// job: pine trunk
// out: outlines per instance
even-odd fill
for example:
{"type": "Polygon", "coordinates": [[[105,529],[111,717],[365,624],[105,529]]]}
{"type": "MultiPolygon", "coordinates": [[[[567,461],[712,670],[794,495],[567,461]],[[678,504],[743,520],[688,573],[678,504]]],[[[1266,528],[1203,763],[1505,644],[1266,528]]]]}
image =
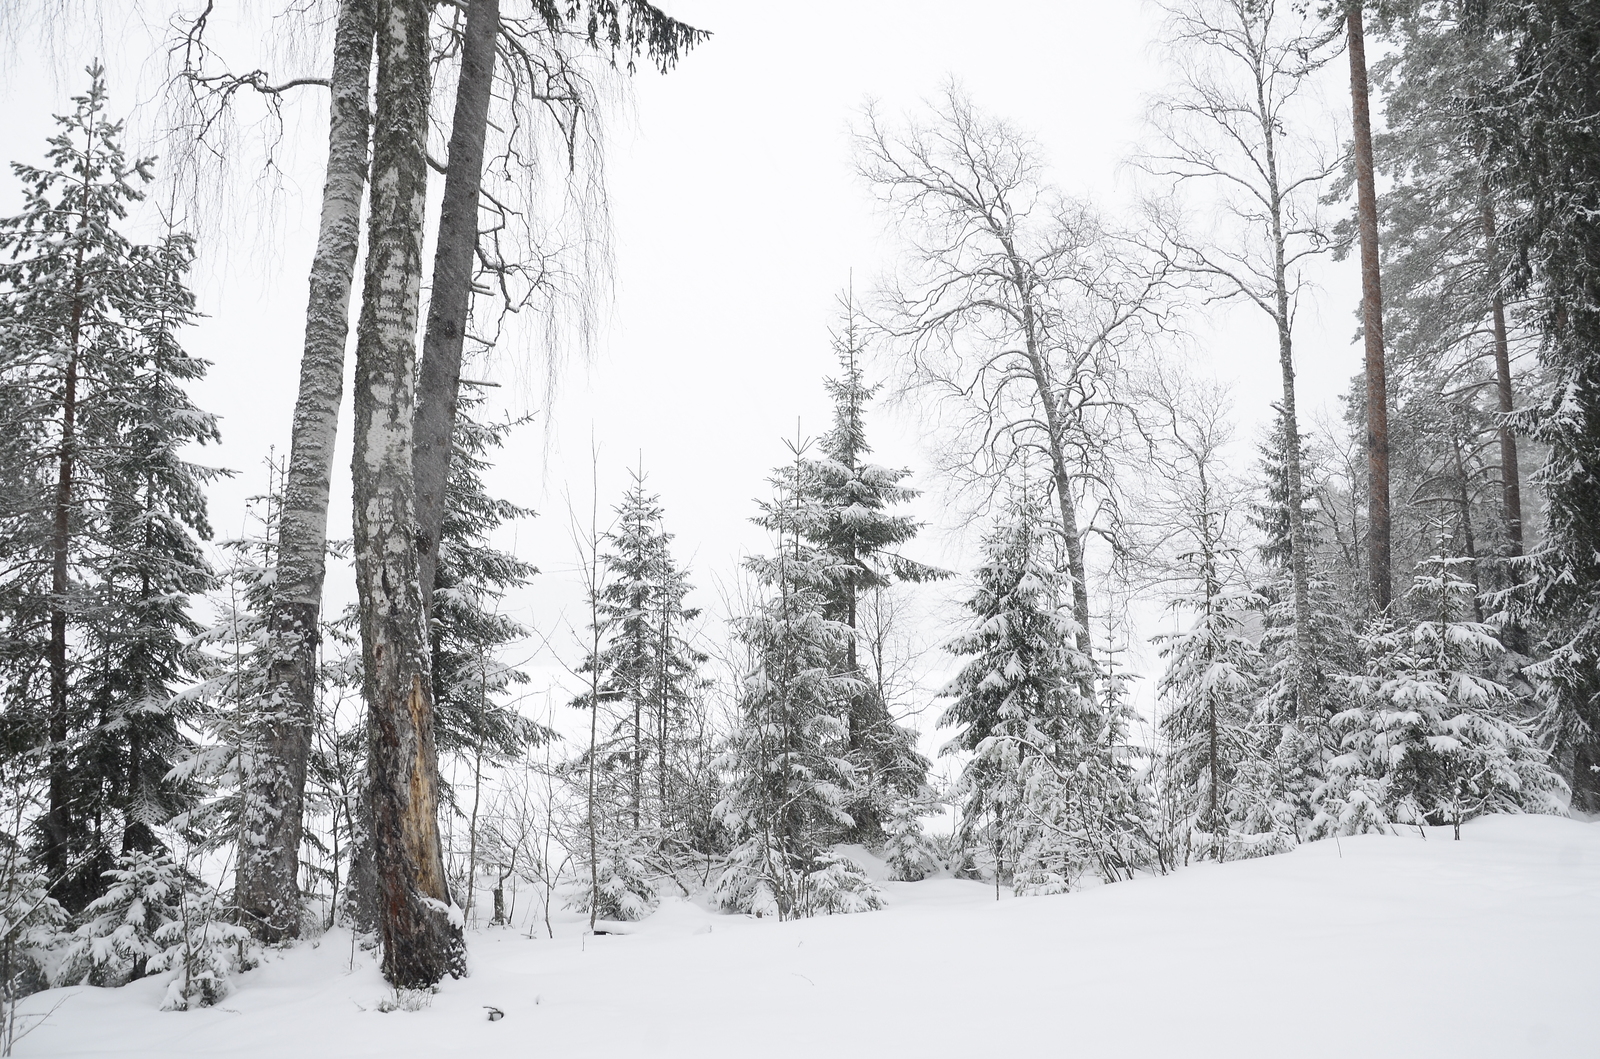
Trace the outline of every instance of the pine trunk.
{"type": "Polygon", "coordinates": [[[381,0],[377,25],[378,70],[367,263],[356,353],[354,453],[354,543],[369,721],[368,775],[371,798],[372,849],[378,878],[378,922],[385,979],[398,988],[422,988],[465,970],[462,932],[446,883],[438,821],[438,787],[428,647],[419,582],[412,452],[414,354],[418,325],[426,199],[426,143],[429,95],[429,3],[425,0],[381,0]]]}
{"type": "Polygon", "coordinates": [[[1503,514],[1507,538],[1507,553],[1513,557],[1522,555],[1524,546],[1517,443],[1509,420],[1514,409],[1513,384],[1509,361],[1509,345],[1497,245],[1498,234],[1494,206],[1485,180],[1481,201],[1481,216],[1489,278],[1492,287],[1491,306],[1498,404],[1500,423],[1498,431],[1502,480],[1503,514]]]}
{"type": "Polygon", "coordinates": [[[329,150],[317,245],[311,269],[303,351],[277,550],[277,574],[268,628],[273,651],[265,696],[274,713],[254,751],[256,759],[244,805],[245,823],[236,876],[237,899],[242,918],[257,937],[270,943],[299,934],[298,854],[302,835],[304,790],[318,688],[317,654],[326,551],[328,503],[344,370],[349,304],[360,238],[360,209],[368,167],[369,91],[374,25],[373,0],[342,0],[336,29],[331,87],[329,150]]]}
{"type": "Polygon", "coordinates": [[[470,0],[463,37],[461,69],[457,88],[418,387],[413,452],[419,543],[419,577],[424,590],[424,609],[431,616],[433,588],[444,515],[452,440],[479,231],[479,199],[499,23],[499,0],[470,0]]]}
{"type": "Polygon", "coordinates": [[[1371,605],[1375,611],[1387,610],[1392,598],[1390,486],[1386,370],[1384,346],[1376,196],[1367,73],[1361,0],[1347,0],[1348,47],[1351,75],[1353,145],[1358,203],[1358,218],[1363,296],[1363,328],[1365,345],[1366,437],[1368,460],[1368,540],[1371,605]]]}

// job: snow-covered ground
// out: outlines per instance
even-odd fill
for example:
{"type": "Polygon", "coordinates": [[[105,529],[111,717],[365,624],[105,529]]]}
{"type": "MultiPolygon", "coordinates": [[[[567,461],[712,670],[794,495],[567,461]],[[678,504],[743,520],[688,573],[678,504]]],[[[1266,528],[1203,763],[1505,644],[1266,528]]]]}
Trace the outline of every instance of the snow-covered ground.
{"type": "Polygon", "coordinates": [[[1454,843],[1448,831],[1319,842],[1278,858],[1188,868],[1175,874],[1053,897],[996,900],[993,888],[949,879],[886,886],[893,905],[882,912],[781,924],[719,915],[677,899],[621,936],[582,937],[573,922],[553,940],[493,929],[470,937],[472,977],[446,983],[425,1011],[381,1013],[387,992],[369,955],[338,931],[277,957],[241,978],[236,992],[218,1008],[182,1013],[158,1012],[163,985],[151,980],[114,990],[75,987],[32,996],[23,1010],[52,1013],[17,1046],[17,1055],[162,1057],[507,1056],[620,1057],[1034,1056],[1509,1057],[1599,1057],[1600,825],[1548,817],[1500,817],[1473,822],[1454,843]],[[485,1005],[502,1009],[505,1018],[490,1022],[485,1005]]]}

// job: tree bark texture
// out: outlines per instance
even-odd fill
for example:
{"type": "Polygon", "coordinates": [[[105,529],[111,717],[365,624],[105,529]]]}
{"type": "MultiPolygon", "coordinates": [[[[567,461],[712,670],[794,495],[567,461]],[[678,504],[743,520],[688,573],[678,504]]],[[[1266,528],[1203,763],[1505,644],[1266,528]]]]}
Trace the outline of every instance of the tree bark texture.
{"type": "Polygon", "coordinates": [[[452,440],[479,231],[479,199],[499,23],[499,0],[472,0],[467,11],[451,135],[418,384],[413,453],[418,525],[419,578],[424,591],[424,611],[431,616],[432,594],[444,514],[452,440]]]}
{"type": "Polygon", "coordinates": [[[1482,223],[1491,292],[1491,307],[1499,418],[1498,433],[1502,480],[1503,516],[1507,537],[1507,554],[1520,557],[1524,548],[1518,455],[1516,439],[1510,424],[1510,416],[1514,409],[1513,385],[1509,360],[1509,346],[1497,242],[1498,236],[1495,212],[1486,181],[1482,196],[1482,223]]]}
{"type": "Polygon", "coordinates": [[[1353,146],[1358,204],[1358,219],[1363,297],[1363,328],[1365,344],[1366,440],[1368,460],[1368,541],[1371,605],[1376,612],[1388,609],[1392,596],[1390,492],[1386,370],[1383,333],[1377,213],[1367,71],[1364,50],[1362,0],[1348,0],[1346,9],[1351,80],[1353,146]]]}
{"type": "Polygon", "coordinates": [[[260,737],[244,803],[245,818],[236,877],[237,900],[244,922],[258,938],[272,943],[299,934],[298,853],[302,835],[305,780],[316,706],[318,633],[325,569],[328,506],[337,423],[342,396],[349,305],[360,238],[360,212],[368,165],[369,107],[375,0],[342,0],[336,27],[331,88],[329,150],[316,250],[311,267],[303,349],[277,548],[277,577],[269,620],[270,664],[265,695],[270,716],[260,737]]]}
{"type": "Polygon", "coordinates": [[[68,679],[66,595],[68,588],[72,500],[74,489],[78,366],[77,352],[82,300],[81,295],[74,302],[68,358],[63,383],[61,448],[58,457],[57,484],[53,503],[50,632],[48,655],[50,702],[48,722],[49,752],[48,804],[43,829],[46,840],[44,862],[48,876],[58,888],[67,876],[70,835],[68,732],[68,679]]]}
{"type": "MultiPolygon", "coordinates": [[[[1053,482],[1057,497],[1072,584],[1074,620],[1078,626],[1076,637],[1078,649],[1087,657],[1092,657],[1086,561],[1082,540],[1070,487],[1071,477],[1065,454],[1066,427],[1056,396],[1053,377],[1038,335],[1038,318],[1034,305],[1029,270],[1011,243],[1002,241],[1011,265],[1011,281],[1016,288],[1020,303],[1027,361],[1045,417],[1053,482]]],[[[1087,697],[1092,690],[1086,685],[1083,691],[1087,697]]]]}
{"type": "Polygon", "coordinates": [[[419,582],[412,454],[413,388],[425,225],[426,145],[429,94],[429,3],[425,0],[379,0],[376,37],[378,68],[367,263],[356,353],[354,452],[354,543],[369,724],[369,778],[373,854],[378,878],[378,921],[385,979],[398,988],[423,988],[465,970],[459,911],[453,908],[445,876],[438,822],[438,786],[428,647],[419,582]]]}

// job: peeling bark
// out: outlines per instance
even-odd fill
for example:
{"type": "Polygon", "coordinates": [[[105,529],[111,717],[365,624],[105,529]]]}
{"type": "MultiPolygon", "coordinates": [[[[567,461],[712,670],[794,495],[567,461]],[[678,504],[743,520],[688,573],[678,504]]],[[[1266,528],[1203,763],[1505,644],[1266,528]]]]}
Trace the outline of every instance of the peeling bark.
{"type": "Polygon", "coordinates": [[[380,0],[377,34],[378,70],[367,263],[356,355],[354,459],[354,542],[369,723],[369,780],[373,853],[377,876],[384,976],[398,988],[421,988],[464,970],[464,948],[458,912],[453,908],[446,881],[438,823],[438,790],[428,646],[419,581],[413,466],[413,375],[418,327],[426,189],[426,145],[429,93],[429,3],[425,0],[380,0]]]}
{"type": "Polygon", "coordinates": [[[318,632],[325,570],[328,502],[348,334],[348,311],[360,236],[360,211],[368,164],[369,95],[374,25],[372,0],[343,0],[336,29],[331,89],[329,153],[316,250],[311,269],[304,342],[277,550],[277,578],[268,626],[272,653],[265,704],[273,713],[262,734],[244,803],[245,818],[236,878],[237,899],[243,920],[256,936],[269,943],[298,935],[300,922],[298,877],[306,770],[316,705],[318,632]]]}

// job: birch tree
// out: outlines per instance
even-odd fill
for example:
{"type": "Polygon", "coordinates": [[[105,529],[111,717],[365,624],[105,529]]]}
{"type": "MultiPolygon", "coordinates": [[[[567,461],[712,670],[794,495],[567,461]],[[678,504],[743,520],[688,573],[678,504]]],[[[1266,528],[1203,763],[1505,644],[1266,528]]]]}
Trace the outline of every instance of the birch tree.
{"type": "Polygon", "coordinates": [[[335,37],[328,155],[316,252],[312,263],[300,373],[277,551],[277,575],[269,621],[272,650],[265,695],[274,716],[264,727],[244,803],[245,822],[238,858],[235,898],[241,914],[258,938],[272,942],[299,934],[298,880],[306,765],[310,749],[318,683],[317,651],[327,547],[327,518],[338,418],[342,397],[350,299],[361,232],[360,211],[368,169],[370,83],[376,0],[341,0],[335,37]]]}
{"type": "Polygon", "coordinates": [[[385,977],[397,987],[420,988],[465,970],[461,919],[447,888],[438,821],[438,781],[428,643],[418,572],[412,455],[414,349],[418,334],[427,163],[426,146],[429,93],[429,5],[423,0],[383,0],[375,23],[378,64],[367,260],[356,350],[354,445],[354,549],[369,721],[368,771],[373,851],[378,880],[378,922],[385,977]]]}
{"type": "MultiPolygon", "coordinates": [[[[1179,73],[1177,86],[1154,103],[1151,118],[1158,142],[1138,159],[1141,167],[1169,184],[1176,199],[1150,211],[1172,267],[1205,281],[1219,301],[1241,301],[1263,312],[1273,325],[1282,387],[1280,411],[1287,438],[1300,438],[1293,332],[1306,263],[1334,247],[1317,213],[1318,194],[1338,170],[1339,156],[1316,141],[1307,113],[1309,80],[1330,58],[1327,33],[1275,0],[1186,0],[1167,6],[1165,44],[1179,73]],[[1213,230],[1196,233],[1181,212],[1185,200],[1221,219],[1213,230]]],[[[1307,633],[1312,621],[1301,452],[1293,443],[1284,449],[1295,633],[1292,646],[1296,688],[1291,712],[1315,724],[1316,678],[1307,633]]]]}
{"type": "Polygon", "coordinates": [[[905,242],[899,272],[884,289],[881,326],[907,389],[926,398],[956,435],[944,468],[965,485],[976,485],[990,495],[1015,468],[1032,458],[1047,467],[1071,578],[1072,607],[1079,649],[1088,654],[1091,625],[1084,536],[1094,528],[1084,512],[1110,500],[1104,439],[1115,431],[1120,408],[1113,395],[1123,350],[1152,332],[1164,275],[1139,270],[1091,206],[1065,198],[1045,183],[1037,146],[1025,133],[980,113],[960,88],[951,83],[936,104],[931,120],[912,120],[894,130],[871,108],[856,135],[858,169],[905,242]]]}

